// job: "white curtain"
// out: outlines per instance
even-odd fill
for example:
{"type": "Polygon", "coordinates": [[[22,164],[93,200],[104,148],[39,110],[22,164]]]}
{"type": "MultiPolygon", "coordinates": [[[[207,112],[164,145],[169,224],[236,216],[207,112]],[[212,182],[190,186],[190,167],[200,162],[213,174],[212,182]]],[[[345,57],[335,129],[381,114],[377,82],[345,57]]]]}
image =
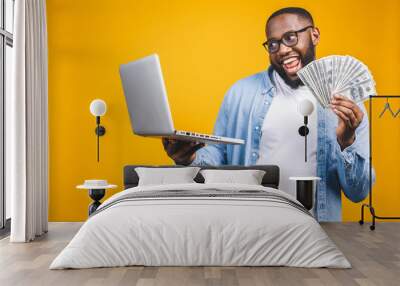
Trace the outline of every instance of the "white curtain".
{"type": "Polygon", "coordinates": [[[10,242],[26,242],[30,241],[46,232],[48,228],[48,121],[47,52],[46,9],[45,0],[16,0],[14,10],[14,45],[13,49],[14,55],[13,88],[10,98],[6,98],[6,163],[6,187],[11,188],[11,231],[10,242]]]}

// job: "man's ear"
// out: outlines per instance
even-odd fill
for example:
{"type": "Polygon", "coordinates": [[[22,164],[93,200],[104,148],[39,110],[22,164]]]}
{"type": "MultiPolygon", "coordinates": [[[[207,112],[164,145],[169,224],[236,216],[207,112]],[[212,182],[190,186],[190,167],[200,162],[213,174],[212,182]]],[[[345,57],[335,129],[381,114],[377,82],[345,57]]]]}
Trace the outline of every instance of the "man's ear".
{"type": "Polygon", "coordinates": [[[313,45],[315,46],[319,43],[320,37],[320,32],[318,28],[316,27],[314,27],[311,32],[311,37],[313,45]]]}

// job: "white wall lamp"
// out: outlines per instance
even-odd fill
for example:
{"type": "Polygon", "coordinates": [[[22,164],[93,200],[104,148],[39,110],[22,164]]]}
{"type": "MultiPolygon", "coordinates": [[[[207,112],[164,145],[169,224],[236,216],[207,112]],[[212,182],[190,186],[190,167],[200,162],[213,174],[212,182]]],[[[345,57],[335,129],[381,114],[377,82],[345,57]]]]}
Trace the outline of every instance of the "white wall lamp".
{"type": "Polygon", "coordinates": [[[307,162],[307,136],[309,133],[309,128],[307,127],[308,121],[308,116],[310,116],[314,110],[314,105],[311,101],[307,99],[303,99],[298,105],[298,111],[304,118],[304,125],[300,127],[298,131],[301,136],[304,136],[305,140],[305,162],[307,162]]]}
{"type": "Polygon", "coordinates": [[[99,137],[104,135],[106,131],[105,127],[100,125],[100,117],[104,115],[106,113],[107,107],[105,101],[104,101],[100,99],[96,99],[91,102],[90,107],[90,111],[96,118],[96,125],[95,133],[97,137],[97,162],[99,162],[99,147],[100,149],[99,142],[99,137]]]}

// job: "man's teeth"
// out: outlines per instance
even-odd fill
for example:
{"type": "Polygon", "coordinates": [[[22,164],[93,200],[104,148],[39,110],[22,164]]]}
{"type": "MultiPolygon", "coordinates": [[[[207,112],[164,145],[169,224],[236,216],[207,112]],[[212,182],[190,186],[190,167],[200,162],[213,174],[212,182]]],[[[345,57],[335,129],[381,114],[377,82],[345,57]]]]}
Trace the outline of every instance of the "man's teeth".
{"type": "Polygon", "coordinates": [[[298,57],[294,57],[287,59],[283,61],[283,64],[288,64],[298,59],[296,58],[298,57]]]}

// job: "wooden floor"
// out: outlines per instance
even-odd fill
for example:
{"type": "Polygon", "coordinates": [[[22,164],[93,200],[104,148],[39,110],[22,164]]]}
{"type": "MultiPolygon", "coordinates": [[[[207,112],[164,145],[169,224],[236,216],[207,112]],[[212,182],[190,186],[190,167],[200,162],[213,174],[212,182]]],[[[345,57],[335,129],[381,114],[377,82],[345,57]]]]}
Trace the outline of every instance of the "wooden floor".
{"type": "Polygon", "coordinates": [[[280,267],[132,267],[77,270],[48,270],[49,264],[79,229],[82,223],[50,223],[48,234],[32,243],[24,244],[10,244],[8,237],[0,241],[0,286],[35,285],[69,286],[82,285],[138,285],[143,286],[164,285],[168,286],[191,285],[225,285],[229,286],[240,285],[344,285],[400,285],[400,223],[379,223],[375,232],[370,231],[367,225],[361,226],[355,223],[335,223],[323,224],[323,227],[347,257],[352,264],[353,268],[348,270],[332,269],[311,269],[280,267]]]}

